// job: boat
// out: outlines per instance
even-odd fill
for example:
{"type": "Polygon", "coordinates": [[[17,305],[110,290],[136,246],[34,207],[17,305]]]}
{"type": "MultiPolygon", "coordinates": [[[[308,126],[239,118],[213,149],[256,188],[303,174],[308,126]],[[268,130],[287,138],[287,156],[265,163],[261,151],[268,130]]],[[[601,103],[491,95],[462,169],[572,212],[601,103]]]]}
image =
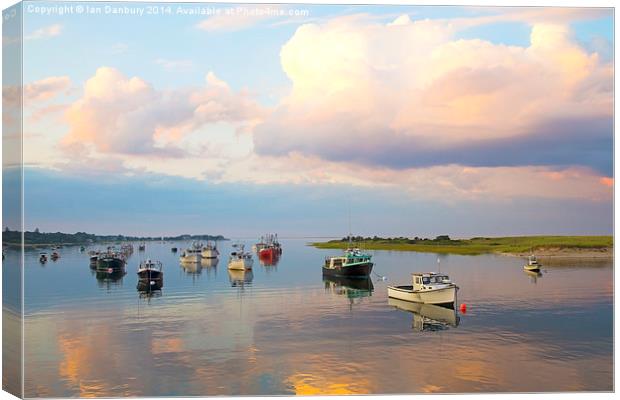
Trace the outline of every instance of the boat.
{"type": "Polygon", "coordinates": [[[413,302],[438,305],[453,306],[457,300],[457,296],[458,286],[450,281],[448,276],[444,274],[433,272],[428,272],[424,273],[416,273],[412,274],[412,281],[413,285],[397,286],[388,286],[388,297],[413,302]]]}
{"type": "Polygon", "coordinates": [[[256,250],[260,258],[267,259],[274,259],[280,256],[282,252],[281,244],[278,241],[277,234],[268,234],[261,238],[261,242],[255,245],[256,250]]]}
{"type": "Polygon", "coordinates": [[[143,283],[153,287],[157,287],[161,288],[163,285],[163,264],[159,261],[153,261],[149,259],[141,262],[138,268],[137,273],[139,281],[142,281],[143,283]]]}
{"type": "Polygon", "coordinates": [[[371,255],[363,252],[358,248],[348,248],[345,252],[343,256],[334,256],[326,257],[323,269],[323,274],[325,275],[351,277],[365,277],[369,276],[372,270],[373,264],[371,260],[371,255]]]}
{"type": "Polygon", "coordinates": [[[201,253],[201,257],[204,259],[215,259],[219,257],[219,252],[216,244],[212,244],[211,242],[207,242],[207,243],[202,249],[201,253]]]}
{"type": "Polygon", "coordinates": [[[49,260],[48,259],[47,253],[40,253],[39,258],[39,262],[41,263],[45,263],[49,260]]]}
{"type": "Polygon", "coordinates": [[[120,271],[124,271],[125,265],[125,259],[121,253],[110,250],[108,252],[102,253],[98,255],[96,267],[97,271],[104,271],[110,273],[120,271]]]}
{"type": "Polygon", "coordinates": [[[172,253],[176,253],[178,250],[178,248],[176,247],[172,247],[171,250],[172,253]]]}
{"type": "Polygon", "coordinates": [[[228,269],[237,270],[244,270],[251,269],[253,264],[252,254],[244,251],[244,245],[240,244],[233,244],[233,250],[230,255],[228,265],[228,269]]]}
{"type": "Polygon", "coordinates": [[[80,248],[80,252],[84,252],[86,248],[84,247],[86,246],[81,246],[80,248]]]}
{"type": "Polygon", "coordinates": [[[522,268],[527,271],[537,272],[540,271],[540,267],[542,266],[534,255],[530,255],[528,258],[528,263],[522,268]]]}
{"type": "Polygon", "coordinates": [[[52,252],[50,257],[52,261],[55,261],[59,259],[60,258],[60,254],[56,251],[54,251],[52,252]]]}
{"type": "Polygon", "coordinates": [[[202,250],[202,244],[198,242],[193,242],[190,248],[183,250],[181,254],[180,259],[181,263],[200,263],[202,258],[201,254],[202,250]]]}
{"type": "Polygon", "coordinates": [[[406,311],[413,314],[412,328],[416,331],[431,331],[444,330],[450,327],[457,327],[460,321],[460,319],[455,308],[444,307],[437,305],[411,302],[388,297],[388,304],[400,310],[406,311]]]}
{"type": "Polygon", "coordinates": [[[127,258],[131,255],[133,254],[134,249],[133,245],[129,244],[125,244],[121,246],[121,251],[125,256],[127,258]]]}
{"type": "Polygon", "coordinates": [[[261,236],[260,241],[252,246],[252,250],[253,252],[258,254],[260,251],[262,249],[266,247],[266,243],[264,241],[264,237],[261,236]]]}
{"type": "Polygon", "coordinates": [[[138,250],[141,251],[145,251],[146,246],[145,243],[146,242],[141,242],[138,247],[138,250]]]}

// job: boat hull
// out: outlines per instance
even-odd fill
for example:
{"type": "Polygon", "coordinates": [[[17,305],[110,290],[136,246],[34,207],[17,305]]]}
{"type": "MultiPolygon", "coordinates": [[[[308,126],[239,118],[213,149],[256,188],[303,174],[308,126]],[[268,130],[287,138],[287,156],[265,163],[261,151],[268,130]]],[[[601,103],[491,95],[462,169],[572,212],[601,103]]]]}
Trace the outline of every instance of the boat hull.
{"type": "Polygon", "coordinates": [[[142,270],[137,273],[138,275],[138,279],[141,280],[155,281],[164,279],[163,278],[163,273],[162,271],[154,270],[142,270]]]}
{"type": "Polygon", "coordinates": [[[540,267],[539,265],[533,266],[529,265],[525,265],[524,268],[524,270],[534,272],[538,272],[540,271],[540,267]]]}
{"type": "Polygon", "coordinates": [[[215,249],[205,249],[204,251],[203,249],[201,255],[203,259],[213,259],[218,258],[219,254],[219,252],[215,249]]]}
{"type": "Polygon", "coordinates": [[[373,264],[371,261],[366,263],[361,263],[349,265],[338,266],[331,268],[323,266],[323,274],[327,276],[346,277],[368,277],[372,271],[373,264]]]}
{"type": "Polygon", "coordinates": [[[98,271],[107,271],[111,270],[116,272],[117,271],[121,271],[125,268],[125,263],[123,259],[112,257],[106,257],[97,259],[96,267],[98,271]]]}
{"type": "Polygon", "coordinates": [[[413,291],[412,286],[388,286],[388,297],[405,301],[428,304],[440,305],[452,307],[457,303],[457,294],[458,288],[453,285],[449,286],[449,287],[425,291],[413,291]]]}
{"type": "Polygon", "coordinates": [[[242,259],[233,259],[229,260],[228,267],[228,269],[235,270],[246,270],[251,269],[253,264],[253,259],[244,258],[242,259]]]}

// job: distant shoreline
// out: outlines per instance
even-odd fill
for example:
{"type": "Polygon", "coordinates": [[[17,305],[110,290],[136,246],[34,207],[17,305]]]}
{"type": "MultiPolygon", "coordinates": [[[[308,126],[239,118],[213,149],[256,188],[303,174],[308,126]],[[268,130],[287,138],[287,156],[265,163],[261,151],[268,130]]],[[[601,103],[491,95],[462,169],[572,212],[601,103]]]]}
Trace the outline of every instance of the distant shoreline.
{"type": "MultiPolygon", "coordinates": [[[[577,258],[581,259],[594,258],[598,259],[613,258],[613,236],[529,236],[486,238],[482,237],[452,240],[447,236],[441,236],[434,239],[382,238],[355,238],[354,244],[367,250],[404,251],[443,254],[470,255],[495,254],[517,257],[526,257],[532,253],[542,258],[577,258]]],[[[325,242],[313,242],[308,245],[321,249],[344,249],[348,247],[349,241],[344,239],[325,242]]]]}
{"type": "Polygon", "coordinates": [[[54,233],[44,233],[37,230],[33,231],[27,231],[23,233],[23,244],[22,241],[22,233],[18,231],[13,231],[6,229],[2,232],[2,245],[5,247],[14,248],[23,246],[27,248],[34,248],[56,246],[80,246],[96,245],[114,243],[141,242],[168,241],[189,241],[193,240],[206,241],[219,241],[230,240],[221,235],[214,235],[204,234],[192,235],[186,234],[175,236],[146,237],[117,235],[96,235],[83,232],[79,232],[72,234],[58,232],[54,233]]]}

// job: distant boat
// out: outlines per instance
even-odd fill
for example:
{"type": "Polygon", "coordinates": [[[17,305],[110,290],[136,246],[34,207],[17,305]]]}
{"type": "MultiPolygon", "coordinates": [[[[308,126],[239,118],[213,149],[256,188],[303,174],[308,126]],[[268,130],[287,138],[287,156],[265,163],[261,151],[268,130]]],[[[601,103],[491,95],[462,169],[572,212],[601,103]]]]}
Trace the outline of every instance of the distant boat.
{"type": "Polygon", "coordinates": [[[176,253],[178,251],[177,247],[172,247],[171,250],[171,252],[176,253]]]}
{"type": "Polygon", "coordinates": [[[416,273],[412,274],[413,285],[397,286],[388,286],[388,297],[413,302],[429,304],[452,306],[456,303],[458,287],[450,281],[448,276],[444,274],[431,272],[425,273],[416,273]]]}
{"type": "Polygon", "coordinates": [[[144,242],[141,242],[139,245],[138,250],[141,251],[145,251],[146,245],[144,242]]]}
{"type": "Polygon", "coordinates": [[[212,244],[211,242],[207,242],[207,243],[202,249],[201,253],[201,257],[204,259],[215,259],[219,257],[219,252],[216,244],[212,244]]]}
{"type": "Polygon", "coordinates": [[[233,244],[233,250],[230,255],[228,265],[228,269],[237,270],[243,270],[252,269],[253,261],[251,253],[245,252],[244,249],[244,245],[240,244],[233,244]]]}
{"type": "Polygon", "coordinates": [[[202,248],[202,244],[199,242],[193,242],[190,248],[186,249],[181,253],[180,260],[183,263],[200,263],[202,256],[201,257],[202,248]]]}
{"type": "Polygon", "coordinates": [[[278,241],[277,234],[269,234],[262,238],[261,239],[261,243],[256,244],[255,246],[258,252],[259,258],[263,259],[272,260],[279,257],[281,255],[282,251],[281,245],[278,241]]]}
{"type": "Polygon", "coordinates": [[[140,281],[144,281],[142,283],[146,284],[150,287],[156,287],[161,288],[163,285],[163,264],[159,261],[153,261],[149,259],[141,262],[138,268],[137,274],[140,281]]]}
{"type": "Polygon", "coordinates": [[[536,256],[532,255],[531,254],[528,258],[528,262],[523,268],[527,271],[537,272],[540,271],[541,266],[542,266],[537,260],[536,256]]]}
{"type": "Polygon", "coordinates": [[[60,254],[56,251],[52,252],[52,253],[50,257],[52,261],[55,261],[59,259],[60,258],[60,254]]]}
{"type": "Polygon", "coordinates": [[[40,253],[39,258],[39,262],[42,263],[46,263],[48,259],[47,253],[40,253]]]}
{"type": "Polygon", "coordinates": [[[81,252],[85,251],[85,247],[83,246],[80,247],[80,252],[81,252]]]}
{"type": "Polygon", "coordinates": [[[346,250],[343,256],[336,256],[326,257],[323,269],[323,274],[326,275],[346,277],[365,277],[369,276],[372,270],[373,264],[371,261],[371,255],[363,252],[358,248],[351,248],[346,250]]]}
{"type": "Polygon", "coordinates": [[[99,254],[96,265],[97,271],[111,273],[115,272],[124,271],[125,265],[125,259],[121,253],[115,252],[111,250],[105,253],[99,254]]]}

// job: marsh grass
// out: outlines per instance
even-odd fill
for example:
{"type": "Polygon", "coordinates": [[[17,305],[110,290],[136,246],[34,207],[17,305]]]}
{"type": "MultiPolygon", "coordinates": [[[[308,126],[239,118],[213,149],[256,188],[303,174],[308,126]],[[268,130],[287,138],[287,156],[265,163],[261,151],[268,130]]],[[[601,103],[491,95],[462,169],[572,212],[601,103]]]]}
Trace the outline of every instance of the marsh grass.
{"type": "MultiPolygon", "coordinates": [[[[555,251],[570,250],[580,251],[587,250],[600,250],[613,248],[613,236],[517,236],[515,237],[501,237],[491,238],[479,237],[468,239],[441,239],[373,238],[367,238],[355,243],[366,249],[375,250],[410,251],[449,254],[476,255],[490,253],[500,253],[517,254],[547,250],[555,251]]],[[[326,249],[345,249],[348,245],[347,240],[334,240],[327,242],[317,242],[309,244],[317,248],[326,249]]]]}

